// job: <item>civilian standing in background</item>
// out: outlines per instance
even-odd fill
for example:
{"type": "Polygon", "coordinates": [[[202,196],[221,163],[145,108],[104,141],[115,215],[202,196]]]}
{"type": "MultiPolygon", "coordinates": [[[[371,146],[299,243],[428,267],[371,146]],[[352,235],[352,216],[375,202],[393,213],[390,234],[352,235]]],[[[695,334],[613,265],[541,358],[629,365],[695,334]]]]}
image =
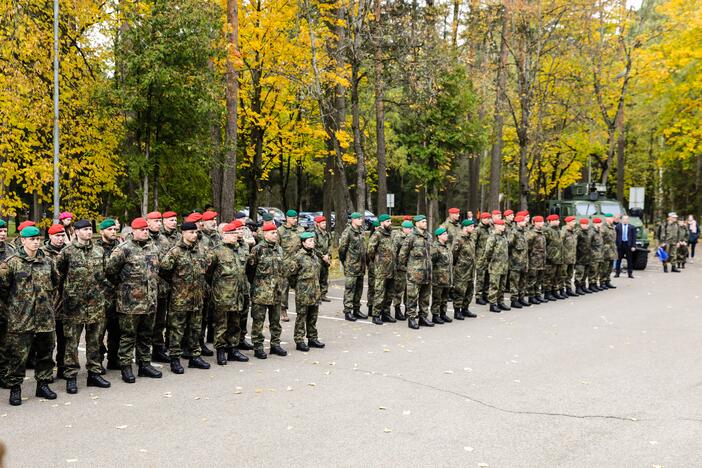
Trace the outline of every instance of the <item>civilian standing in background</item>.
{"type": "Polygon", "coordinates": [[[693,259],[695,255],[695,250],[700,234],[700,229],[699,225],[695,219],[693,215],[689,215],[687,223],[688,227],[689,235],[688,241],[689,247],[688,257],[693,259]]]}
{"type": "Polygon", "coordinates": [[[629,278],[633,278],[633,257],[636,247],[636,232],[634,227],[629,224],[629,217],[625,215],[621,218],[621,223],[617,224],[615,228],[616,234],[616,242],[618,258],[616,262],[616,270],[615,277],[619,277],[621,272],[621,263],[623,258],[626,258],[627,262],[627,270],[629,278]]]}

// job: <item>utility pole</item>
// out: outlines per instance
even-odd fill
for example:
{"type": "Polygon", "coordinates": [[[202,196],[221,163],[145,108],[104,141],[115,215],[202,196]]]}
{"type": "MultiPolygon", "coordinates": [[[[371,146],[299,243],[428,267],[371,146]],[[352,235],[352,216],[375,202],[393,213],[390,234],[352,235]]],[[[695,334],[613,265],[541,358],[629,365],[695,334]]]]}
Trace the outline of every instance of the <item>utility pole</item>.
{"type": "Polygon", "coordinates": [[[58,55],[59,51],[59,0],[54,0],[54,61],[53,65],[54,71],[54,114],[53,145],[54,154],[53,163],[54,187],[53,194],[53,214],[54,222],[58,222],[59,210],[59,59],[58,55]]]}

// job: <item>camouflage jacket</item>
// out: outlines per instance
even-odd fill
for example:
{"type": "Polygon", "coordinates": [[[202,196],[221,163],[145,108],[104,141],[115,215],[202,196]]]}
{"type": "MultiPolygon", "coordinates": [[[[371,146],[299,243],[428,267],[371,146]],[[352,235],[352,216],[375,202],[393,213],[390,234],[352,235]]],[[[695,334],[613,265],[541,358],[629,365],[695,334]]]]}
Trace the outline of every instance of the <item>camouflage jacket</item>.
{"type": "Polygon", "coordinates": [[[614,226],[615,225],[603,224],[601,229],[601,233],[603,242],[603,260],[610,261],[616,260],[618,257],[616,243],[616,232],[614,226]]]}
{"type": "Polygon", "coordinates": [[[106,268],[106,274],[109,280],[117,286],[116,294],[117,312],[125,314],[136,315],[155,313],[157,304],[158,288],[159,260],[158,252],[154,244],[148,241],[138,242],[130,239],[115,248],[107,261],[106,268]]]}
{"type": "Polygon", "coordinates": [[[578,228],[575,232],[577,240],[576,249],[576,265],[589,265],[591,262],[591,258],[592,254],[591,249],[591,240],[590,233],[591,229],[587,229],[578,228]]]}
{"type": "Polygon", "coordinates": [[[563,245],[559,226],[552,226],[550,225],[543,228],[544,234],[546,241],[546,260],[549,265],[559,265],[563,263],[563,245]]]}
{"type": "Polygon", "coordinates": [[[0,262],[4,260],[6,258],[14,254],[15,250],[13,246],[9,243],[7,242],[4,242],[0,243],[0,262]]]}
{"type": "Polygon", "coordinates": [[[162,228],[161,232],[162,236],[167,240],[168,246],[165,250],[166,252],[176,245],[176,243],[180,240],[181,236],[177,229],[169,231],[164,228],[162,228]]]}
{"type": "MultiPolygon", "coordinates": [[[[156,248],[161,260],[174,246],[173,242],[161,232],[157,232],[149,231],[149,238],[156,248]]],[[[170,286],[168,282],[159,276],[159,282],[158,293],[160,298],[168,297],[170,286]]]]}
{"type": "Polygon", "coordinates": [[[489,237],[491,233],[491,224],[485,224],[481,221],[480,221],[474,231],[473,235],[475,238],[475,245],[476,255],[480,258],[489,237]]]}
{"type": "Polygon", "coordinates": [[[44,252],[40,249],[34,258],[30,258],[25,252],[22,246],[16,252],[0,263],[0,303],[6,304],[7,333],[41,332],[51,332],[55,331],[54,300],[54,292],[59,280],[58,274],[53,263],[44,252]]]}
{"type": "MultiPolygon", "coordinates": [[[[248,265],[248,259],[250,254],[251,248],[250,244],[243,239],[240,239],[237,247],[238,255],[242,258],[246,258],[246,265],[248,265]]],[[[244,281],[241,286],[244,294],[246,297],[250,297],[250,285],[248,275],[243,278],[244,281]]]]}
{"type": "Polygon", "coordinates": [[[476,261],[475,244],[475,238],[474,234],[467,234],[463,233],[453,245],[453,255],[455,282],[463,281],[472,278],[472,274],[474,270],[476,261]]]}
{"type": "Polygon", "coordinates": [[[248,259],[248,247],[242,249],[239,243],[228,244],[224,242],[212,251],[212,261],[209,274],[213,300],[216,308],[221,309],[240,311],[244,309],[245,297],[248,293],[248,281],[246,277],[246,266],[248,259]]]}
{"type": "Polygon", "coordinates": [[[254,269],[251,296],[252,303],[264,305],[273,305],[280,304],[282,300],[283,288],[282,288],[285,277],[288,273],[284,269],[283,252],[282,248],[276,243],[271,243],[264,240],[252,248],[248,263],[254,269]]]}
{"type": "Polygon", "coordinates": [[[339,256],[344,268],[344,275],[348,277],[363,276],[365,272],[366,260],[366,246],[362,229],[356,229],[350,223],[342,234],[339,243],[339,256]]]}
{"type": "Polygon", "coordinates": [[[590,263],[597,263],[603,261],[603,239],[601,231],[595,228],[592,228],[587,231],[589,231],[591,251],[591,259],[590,263]]]}
{"type": "Polygon", "coordinates": [[[461,225],[459,221],[453,221],[447,217],[445,221],[439,226],[446,229],[449,235],[448,244],[453,245],[456,241],[462,234],[462,229],[461,225]]]}
{"type": "Polygon", "coordinates": [[[295,275],[297,279],[295,300],[297,305],[305,306],[310,305],[318,305],[321,299],[320,273],[321,269],[321,260],[314,251],[301,248],[296,255],[294,255],[288,264],[290,275],[295,275]]]}
{"type": "Polygon", "coordinates": [[[332,234],[327,230],[322,230],[317,227],[315,227],[314,231],[316,235],[315,250],[314,251],[320,259],[327,254],[331,262],[331,254],[332,234]]]}
{"type": "Polygon", "coordinates": [[[524,272],[528,270],[529,258],[529,250],[525,232],[523,228],[516,225],[508,232],[507,237],[509,248],[509,255],[510,259],[509,266],[509,270],[524,272]]]}
{"type": "Polygon", "coordinates": [[[445,245],[435,240],[431,249],[432,267],[432,286],[449,287],[453,284],[453,258],[451,245],[447,242],[445,245]]]}
{"type": "Polygon", "coordinates": [[[563,241],[563,263],[566,265],[573,265],[576,263],[577,247],[577,234],[574,229],[570,229],[566,226],[564,226],[561,231],[561,237],[563,241]]]}
{"type": "Polygon", "coordinates": [[[283,224],[278,229],[279,242],[281,247],[283,250],[284,258],[287,259],[297,254],[301,247],[301,242],[300,235],[305,229],[298,225],[294,227],[283,224]]]}
{"type": "Polygon", "coordinates": [[[372,260],[374,265],[374,273],[376,278],[392,278],[395,273],[396,256],[395,251],[395,247],[392,236],[392,229],[385,229],[381,227],[375,230],[370,239],[368,245],[368,258],[372,260]]]}
{"type": "Polygon", "coordinates": [[[508,273],[509,261],[509,247],[507,239],[504,233],[500,233],[494,232],[488,239],[486,243],[485,248],[482,254],[482,263],[487,266],[488,272],[492,275],[502,275],[508,273]]]}
{"type": "MultiPolygon", "coordinates": [[[[108,260],[115,248],[119,245],[119,241],[115,240],[111,242],[107,242],[100,238],[96,242],[103,250],[105,263],[106,265],[108,260]]],[[[108,308],[114,304],[115,296],[115,291],[113,286],[109,281],[105,281],[104,293],[108,308]]]]}
{"type": "Polygon", "coordinates": [[[545,269],[546,251],[546,241],[543,230],[544,229],[538,230],[535,228],[529,230],[526,234],[529,252],[529,261],[528,263],[529,271],[537,271],[545,269]]]}
{"type": "Polygon", "coordinates": [[[667,222],[661,226],[660,234],[661,232],[660,241],[661,243],[665,243],[669,245],[673,245],[681,241],[683,237],[682,231],[680,227],[677,223],[671,223],[667,222]]]}
{"type": "MultiPolygon", "coordinates": [[[[53,299],[54,309],[54,315],[58,320],[63,314],[62,310],[63,300],[63,293],[59,282],[54,291],[53,299]]],[[[41,248],[48,258],[56,265],[57,257],[61,252],[64,246],[58,248],[50,244],[50,241],[47,240],[41,248]]],[[[2,305],[0,305],[1,310],[2,305]]]]}
{"type": "Polygon", "coordinates": [[[171,290],[169,306],[179,310],[192,310],[201,307],[207,290],[206,275],[213,261],[213,249],[202,249],[198,241],[188,246],[182,238],[176,245],[163,256],[160,262],[160,276],[170,282],[171,290]]]}
{"type": "Polygon", "coordinates": [[[62,249],[56,260],[56,268],[61,276],[61,283],[63,291],[63,306],[61,316],[56,318],[80,324],[89,324],[100,323],[105,320],[106,304],[104,293],[106,287],[105,262],[105,255],[102,247],[91,241],[84,245],[77,241],[62,249]]]}
{"type": "Polygon", "coordinates": [[[398,262],[406,266],[407,276],[407,280],[416,284],[431,284],[432,268],[430,246],[431,248],[431,240],[429,235],[426,231],[421,232],[415,228],[405,239],[401,248],[398,262]]]}
{"type": "Polygon", "coordinates": [[[202,231],[198,231],[201,233],[201,246],[210,249],[215,249],[222,244],[222,237],[220,233],[215,229],[210,230],[208,229],[203,229],[202,231]]]}
{"type": "Polygon", "coordinates": [[[399,261],[399,256],[400,250],[404,241],[407,236],[402,229],[397,230],[393,230],[392,233],[393,247],[395,255],[396,263],[395,261],[396,272],[406,272],[406,265],[399,261]]]}

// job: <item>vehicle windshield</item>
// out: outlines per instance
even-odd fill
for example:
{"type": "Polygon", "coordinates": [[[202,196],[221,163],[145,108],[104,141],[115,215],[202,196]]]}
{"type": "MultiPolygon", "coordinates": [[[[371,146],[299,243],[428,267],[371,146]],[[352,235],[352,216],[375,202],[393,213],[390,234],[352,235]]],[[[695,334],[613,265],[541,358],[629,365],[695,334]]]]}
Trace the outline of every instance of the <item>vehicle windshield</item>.
{"type": "Polygon", "coordinates": [[[602,213],[605,214],[620,215],[624,214],[622,208],[621,204],[618,202],[604,201],[600,203],[600,208],[602,213]]]}
{"type": "Polygon", "coordinates": [[[579,216],[586,217],[594,215],[596,212],[596,208],[594,203],[586,202],[580,202],[575,204],[576,215],[579,216]]]}

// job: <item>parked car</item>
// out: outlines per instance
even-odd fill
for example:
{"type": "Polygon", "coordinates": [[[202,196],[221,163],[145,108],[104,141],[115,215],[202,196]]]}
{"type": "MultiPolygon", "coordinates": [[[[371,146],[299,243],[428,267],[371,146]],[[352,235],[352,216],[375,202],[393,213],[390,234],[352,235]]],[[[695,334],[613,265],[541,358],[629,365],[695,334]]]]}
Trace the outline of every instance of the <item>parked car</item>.
{"type": "MultiPolygon", "coordinates": [[[[374,231],[373,222],[378,220],[378,218],[371,212],[367,210],[365,210],[364,215],[364,229],[372,233],[374,231]]],[[[350,221],[351,212],[347,212],[347,222],[350,221]]]]}
{"type": "MultiPolygon", "coordinates": [[[[263,221],[263,214],[269,213],[273,216],[273,220],[277,226],[282,225],[285,221],[285,215],[280,209],[273,207],[258,207],[257,212],[256,222],[260,225],[263,221]]],[[[249,207],[245,207],[240,210],[244,215],[245,213],[247,217],[251,218],[249,210],[249,207]]]]}
{"type": "Polygon", "coordinates": [[[318,215],[314,212],[300,212],[298,219],[298,224],[305,229],[309,230],[313,229],[314,225],[314,218],[318,215]]]}

